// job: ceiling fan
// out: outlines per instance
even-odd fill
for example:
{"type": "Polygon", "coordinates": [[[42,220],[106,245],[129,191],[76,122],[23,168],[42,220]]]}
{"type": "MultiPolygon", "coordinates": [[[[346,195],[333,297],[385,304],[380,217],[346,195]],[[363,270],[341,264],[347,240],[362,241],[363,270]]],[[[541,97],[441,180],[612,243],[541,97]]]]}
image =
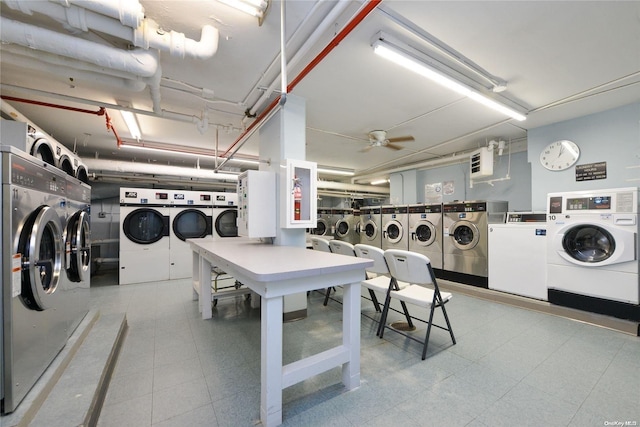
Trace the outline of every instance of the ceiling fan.
{"type": "Polygon", "coordinates": [[[360,151],[367,151],[375,147],[385,147],[389,149],[395,150],[399,150],[403,148],[395,143],[407,142],[415,140],[413,136],[403,136],[392,138],[387,138],[387,132],[383,130],[375,130],[370,132],[369,133],[369,146],[360,151]]]}

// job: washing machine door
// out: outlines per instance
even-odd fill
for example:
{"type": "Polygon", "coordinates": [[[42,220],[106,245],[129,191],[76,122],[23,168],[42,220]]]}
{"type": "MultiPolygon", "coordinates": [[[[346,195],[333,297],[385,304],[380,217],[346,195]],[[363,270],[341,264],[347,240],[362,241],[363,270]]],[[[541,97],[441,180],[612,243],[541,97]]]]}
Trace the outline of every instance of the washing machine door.
{"type": "Polygon", "coordinates": [[[586,223],[584,224],[574,224],[557,231],[554,244],[560,256],[571,263],[587,267],[597,267],[636,260],[635,245],[636,234],[632,231],[594,224],[586,223]]]}
{"type": "Polygon", "coordinates": [[[38,138],[33,144],[30,151],[30,154],[35,157],[53,166],[56,166],[54,150],[51,144],[47,139],[43,138],[38,138]]]}
{"type": "Polygon", "coordinates": [[[402,225],[397,220],[393,220],[386,223],[383,232],[383,238],[394,244],[399,243],[403,236],[404,231],[402,225]]]}
{"type": "Polygon", "coordinates": [[[449,229],[449,235],[454,246],[461,250],[469,250],[474,248],[478,243],[480,239],[480,232],[476,225],[468,221],[456,221],[449,229]]]}
{"type": "Polygon", "coordinates": [[[328,228],[327,223],[324,219],[318,219],[317,222],[316,226],[317,227],[312,230],[312,234],[323,236],[321,235],[326,235],[327,233],[328,228]]]}
{"type": "Polygon", "coordinates": [[[86,211],[78,211],[71,216],[68,222],[65,237],[65,244],[67,275],[72,282],[81,282],[87,280],[90,272],[91,252],[89,216],[86,211]]]}
{"type": "Polygon", "coordinates": [[[22,261],[21,282],[21,299],[25,306],[33,310],[42,311],[50,307],[50,302],[58,286],[60,279],[64,249],[59,216],[53,207],[43,205],[37,208],[27,219],[20,233],[17,250],[21,255],[22,261]]]}
{"type": "Polygon", "coordinates": [[[342,219],[336,222],[336,233],[338,237],[344,238],[348,236],[351,227],[348,221],[344,219],[342,219]]]}
{"type": "Polygon", "coordinates": [[[435,241],[436,237],[436,228],[431,222],[427,221],[421,221],[416,224],[414,229],[411,234],[411,238],[417,245],[421,246],[426,247],[430,245],[435,241]]]}
{"type": "Polygon", "coordinates": [[[66,155],[61,155],[58,161],[58,168],[64,171],[67,175],[76,177],[75,176],[74,168],[71,159],[66,155]]]}
{"type": "Polygon", "coordinates": [[[129,213],[125,218],[123,222],[123,231],[127,238],[132,241],[139,244],[151,244],[157,242],[166,236],[169,236],[169,217],[163,215],[158,211],[152,208],[139,208],[129,213]]]}
{"type": "Polygon", "coordinates": [[[361,231],[364,233],[366,239],[370,241],[377,239],[376,238],[378,233],[378,229],[376,224],[372,221],[367,221],[361,231]]]}
{"type": "Polygon", "coordinates": [[[186,209],[178,213],[174,219],[172,224],[173,232],[180,240],[184,241],[190,238],[202,238],[212,234],[212,217],[197,209],[186,209]]]}
{"type": "Polygon", "coordinates": [[[219,237],[238,237],[237,218],[237,209],[227,209],[218,215],[215,221],[215,230],[219,237]]]}

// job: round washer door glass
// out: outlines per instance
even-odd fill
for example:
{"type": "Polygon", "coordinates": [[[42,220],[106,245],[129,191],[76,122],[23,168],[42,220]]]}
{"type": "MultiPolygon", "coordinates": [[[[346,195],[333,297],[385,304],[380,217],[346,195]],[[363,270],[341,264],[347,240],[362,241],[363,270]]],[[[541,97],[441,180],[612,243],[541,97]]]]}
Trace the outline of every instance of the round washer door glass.
{"type": "Polygon", "coordinates": [[[398,243],[402,236],[402,225],[395,221],[392,221],[386,225],[385,230],[383,237],[392,243],[398,243]]]}
{"type": "Polygon", "coordinates": [[[466,250],[473,249],[478,244],[480,237],[479,231],[475,224],[467,221],[458,221],[450,228],[449,235],[452,237],[454,246],[462,250],[466,250]]]}
{"type": "Polygon", "coordinates": [[[220,237],[238,237],[237,218],[237,209],[229,209],[224,211],[218,215],[215,221],[215,229],[217,233],[220,237]]]}
{"type": "Polygon", "coordinates": [[[377,229],[376,225],[372,222],[368,221],[365,225],[364,230],[365,235],[368,240],[372,240],[376,237],[377,233],[377,229]]]}
{"type": "Polygon", "coordinates": [[[78,211],[72,215],[67,225],[65,244],[67,248],[68,257],[67,264],[67,275],[72,282],[81,282],[87,279],[87,275],[90,269],[91,253],[89,217],[85,211],[84,211],[78,211]]]}
{"type": "Polygon", "coordinates": [[[18,252],[22,254],[22,275],[21,300],[28,308],[39,311],[44,310],[50,306],[49,300],[57,289],[62,269],[62,260],[64,249],[59,217],[55,210],[48,206],[40,206],[27,219],[21,231],[18,244],[18,252]]]}
{"type": "Polygon", "coordinates": [[[211,234],[211,217],[199,210],[195,209],[186,209],[177,214],[173,221],[173,232],[180,240],[184,241],[190,238],[202,238],[211,234]]]}
{"type": "Polygon", "coordinates": [[[349,233],[349,229],[350,227],[348,222],[344,220],[341,220],[337,222],[336,227],[336,234],[341,237],[345,237],[349,233]]]}
{"type": "Polygon", "coordinates": [[[128,238],[135,243],[144,244],[151,244],[157,242],[169,234],[168,226],[169,220],[169,216],[164,216],[156,210],[151,208],[141,208],[133,211],[126,216],[123,225],[123,231],[128,238]]]}
{"type": "Polygon", "coordinates": [[[318,220],[317,223],[316,228],[313,229],[312,232],[315,235],[325,235],[327,230],[327,226],[325,221],[323,220],[318,220]]]}
{"type": "Polygon", "coordinates": [[[415,229],[415,234],[414,238],[417,243],[422,246],[428,246],[433,243],[436,237],[435,227],[430,223],[420,223],[415,229]]]}
{"type": "Polygon", "coordinates": [[[611,234],[604,228],[594,225],[585,224],[573,227],[566,232],[562,241],[563,248],[568,255],[579,261],[587,263],[596,263],[604,261],[611,257],[615,251],[616,245],[615,240],[611,234]]]}

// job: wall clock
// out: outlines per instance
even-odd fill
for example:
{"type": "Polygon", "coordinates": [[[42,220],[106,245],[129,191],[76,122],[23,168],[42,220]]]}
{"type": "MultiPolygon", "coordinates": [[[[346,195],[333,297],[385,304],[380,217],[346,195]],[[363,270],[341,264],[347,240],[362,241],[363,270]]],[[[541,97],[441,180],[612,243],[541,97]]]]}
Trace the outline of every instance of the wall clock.
{"type": "Polygon", "coordinates": [[[551,171],[559,171],[564,170],[574,165],[578,160],[580,153],[580,149],[576,143],[568,140],[561,140],[548,144],[540,154],[540,162],[542,166],[551,171]]]}

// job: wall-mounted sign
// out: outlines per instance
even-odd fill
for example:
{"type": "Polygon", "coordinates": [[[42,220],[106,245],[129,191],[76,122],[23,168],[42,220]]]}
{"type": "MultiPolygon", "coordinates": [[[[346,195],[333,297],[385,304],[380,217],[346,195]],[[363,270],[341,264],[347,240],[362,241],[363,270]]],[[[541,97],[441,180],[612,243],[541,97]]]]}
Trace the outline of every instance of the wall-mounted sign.
{"type": "Polygon", "coordinates": [[[602,179],[606,179],[607,177],[606,162],[599,162],[595,163],[580,165],[576,165],[575,170],[576,181],[584,181],[602,179]]]}

